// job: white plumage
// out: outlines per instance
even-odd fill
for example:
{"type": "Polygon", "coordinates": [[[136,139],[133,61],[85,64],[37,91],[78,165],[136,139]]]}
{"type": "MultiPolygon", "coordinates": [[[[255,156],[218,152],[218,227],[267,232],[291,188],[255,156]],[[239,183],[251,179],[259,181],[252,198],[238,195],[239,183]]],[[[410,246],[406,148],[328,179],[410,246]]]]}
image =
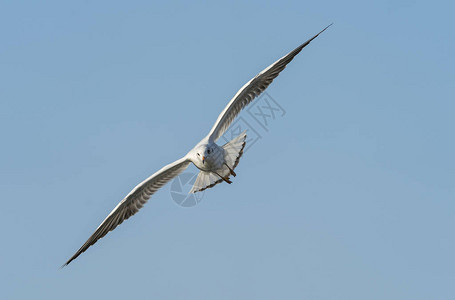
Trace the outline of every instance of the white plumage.
{"type": "Polygon", "coordinates": [[[156,191],[182,172],[192,162],[200,171],[191,192],[196,192],[204,190],[224,181],[231,184],[230,175],[236,176],[234,170],[238,163],[245,145],[246,131],[223,146],[219,146],[215,143],[224,133],[243,108],[250,103],[265,90],[293,58],[306,46],[321,33],[328,28],[331,24],[310,39],[268,67],[248,82],[239,90],[220,114],[208,135],[204,138],[182,158],[166,166],[136,186],[111,212],[82,246],[63,266],[67,265],[108,233],[113,230],[125,220],[136,213],[156,191]]]}

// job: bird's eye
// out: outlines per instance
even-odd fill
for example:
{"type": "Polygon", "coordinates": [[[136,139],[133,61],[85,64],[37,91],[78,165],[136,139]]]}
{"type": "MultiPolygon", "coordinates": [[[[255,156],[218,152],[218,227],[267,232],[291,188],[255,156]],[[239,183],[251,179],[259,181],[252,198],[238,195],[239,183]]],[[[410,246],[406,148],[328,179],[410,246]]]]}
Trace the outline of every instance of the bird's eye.
{"type": "Polygon", "coordinates": [[[210,154],[211,150],[209,148],[207,152],[209,153],[207,154],[210,154]]]}
{"type": "Polygon", "coordinates": [[[201,154],[197,153],[198,156],[201,156],[199,155],[201,154]]]}

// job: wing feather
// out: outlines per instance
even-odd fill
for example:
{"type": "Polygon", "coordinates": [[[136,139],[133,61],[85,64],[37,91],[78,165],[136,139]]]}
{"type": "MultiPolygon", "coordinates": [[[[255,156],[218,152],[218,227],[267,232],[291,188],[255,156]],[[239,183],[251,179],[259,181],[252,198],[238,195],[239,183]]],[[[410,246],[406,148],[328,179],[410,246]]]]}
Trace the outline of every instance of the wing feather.
{"type": "Polygon", "coordinates": [[[234,96],[219,116],[208,136],[210,141],[214,142],[221,137],[242,109],[251,102],[265,90],[286,66],[301,50],[320,34],[333,24],[330,24],[320,32],[274,63],[265,69],[243,86],[234,96]]]}
{"type": "Polygon", "coordinates": [[[67,265],[108,233],[113,230],[124,221],[139,211],[153,194],[160,188],[188,167],[190,161],[185,157],[164,167],[138,185],[119,203],[99,226],[96,230],[82,246],[62,267],[67,265]]]}

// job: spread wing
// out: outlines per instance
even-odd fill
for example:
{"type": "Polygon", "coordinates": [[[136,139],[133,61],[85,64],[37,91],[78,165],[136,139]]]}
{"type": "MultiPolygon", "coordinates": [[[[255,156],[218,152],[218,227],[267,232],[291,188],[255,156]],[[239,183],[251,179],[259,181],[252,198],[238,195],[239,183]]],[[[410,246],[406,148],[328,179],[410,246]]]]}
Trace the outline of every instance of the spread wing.
{"type": "Polygon", "coordinates": [[[108,232],[113,230],[125,220],[139,211],[152,195],[160,188],[187,168],[190,162],[186,157],[184,157],[164,167],[138,185],[119,203],[99,226],[92,235],[82,246],[62,267],[67,265],[108,233],[108,232]]]}
{"type": "Polygon", "coordinates": [[[298,53],[314,39],[333,24],[331,24],[320,31],[320,32],[274,63],[261,72],[255,77],[245,84],[234,96],[219,116],[209,134],[209,140],[214,142],[221,137],[242,109],[246,106],[265,90],[286,66],[298,53]]]}

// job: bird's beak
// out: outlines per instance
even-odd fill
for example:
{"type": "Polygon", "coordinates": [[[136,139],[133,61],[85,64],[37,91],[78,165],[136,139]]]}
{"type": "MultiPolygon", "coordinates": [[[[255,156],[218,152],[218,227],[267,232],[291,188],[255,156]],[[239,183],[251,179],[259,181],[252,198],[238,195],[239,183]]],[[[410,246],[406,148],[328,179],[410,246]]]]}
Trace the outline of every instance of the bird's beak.
{"type": "Polygon", "coordinates": [[[205,160],[205,156],[202,156],[202,161],[204,165],[205,160]]]}

